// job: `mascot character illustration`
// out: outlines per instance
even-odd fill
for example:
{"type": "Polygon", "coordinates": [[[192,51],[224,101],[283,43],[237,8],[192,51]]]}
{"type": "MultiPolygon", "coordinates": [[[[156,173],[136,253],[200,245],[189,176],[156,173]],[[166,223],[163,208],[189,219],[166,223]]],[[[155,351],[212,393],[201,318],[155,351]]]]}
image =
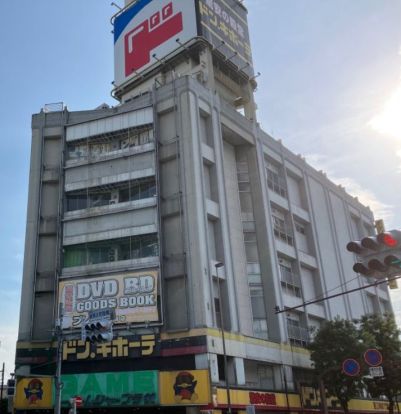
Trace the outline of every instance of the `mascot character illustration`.
{"type": "Polygon", "coordinates": [[[24,390],[26,398],[28,401],[30,405],[37,404],[38,400],[42,400],[43,394],[43,388],[42,390],[43,382],[36,378],[30,381],[27,386],[24,390]]]}
{"type": "Polygon", "coordinates": [[[175,400],[177,403],[182,402],[186,400],[193,402],[197,400],[199,396],[195,392],[195,388],[197,384],[197,380],[194,380],[194,376],[190,373],[185,371],[182,371],[177,374],[174,386],[175,396],[175,400]]]}

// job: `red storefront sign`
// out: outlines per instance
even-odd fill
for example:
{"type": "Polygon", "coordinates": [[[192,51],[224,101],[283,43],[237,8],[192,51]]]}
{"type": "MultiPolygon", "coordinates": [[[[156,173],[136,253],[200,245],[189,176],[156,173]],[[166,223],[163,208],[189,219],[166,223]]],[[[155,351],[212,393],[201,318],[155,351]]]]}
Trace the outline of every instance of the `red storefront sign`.
{"type": "Polygon", "coordinates": [[[273,393],[249,392],[249,396],[250,404],[257,405],[271,405],[275,406],[277,405],[276,398],[275,394],[273,393]]]}

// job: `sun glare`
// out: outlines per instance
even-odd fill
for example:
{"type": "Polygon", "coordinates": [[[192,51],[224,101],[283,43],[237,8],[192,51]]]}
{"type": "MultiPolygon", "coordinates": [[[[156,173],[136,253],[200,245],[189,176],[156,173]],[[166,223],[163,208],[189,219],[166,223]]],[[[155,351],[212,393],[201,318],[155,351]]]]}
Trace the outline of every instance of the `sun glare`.
{"type": "Polygon", "coordinates": [[[401,84],[385,104],[381,112],[372,119],[369,123],[371,127],[380,133],[392,136],[401,140],[401,84]]]}

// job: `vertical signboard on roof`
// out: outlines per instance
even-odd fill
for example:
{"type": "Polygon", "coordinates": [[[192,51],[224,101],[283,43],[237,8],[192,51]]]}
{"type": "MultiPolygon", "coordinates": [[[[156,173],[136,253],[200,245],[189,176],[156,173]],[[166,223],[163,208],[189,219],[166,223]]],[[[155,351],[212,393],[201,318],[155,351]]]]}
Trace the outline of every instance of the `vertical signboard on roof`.
{"type": "Polygon", "coordinates": [[[247,19],[247,9],[237,0],[199,0],[200,27],[201,35],[226,59],[230,61],[249,76],[253,76],[253,67],[251,50],[247,19]]]}
{"type": "Polygon", "coordinates": [[[139,73],[153,65],[157,65],[165,57],[180,48],[182,44],[197,36],[197,24],[195,4],[195,0],[139,0],[115,18],[114,23],[115,87],[119,86],[139,73]]]}

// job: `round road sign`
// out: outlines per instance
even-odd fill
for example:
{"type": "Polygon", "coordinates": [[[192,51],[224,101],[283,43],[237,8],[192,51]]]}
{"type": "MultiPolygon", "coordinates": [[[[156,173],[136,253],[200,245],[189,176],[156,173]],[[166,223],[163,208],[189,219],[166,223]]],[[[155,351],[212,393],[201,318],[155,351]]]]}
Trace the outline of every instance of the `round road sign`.
{"type": "Polygon", "coordinates": [[[349,376],[355,376],[359,375],[360,371],[360,364],[354,359],[350,358],[345,360],[344,360],[342,365],[342,369],[345,374],[349,376]]]}
{"type": "Polygon", "coordinates": [[[368,349],[364,354],[364,359],[367,364],[372,367],[376,367],[382,364],[383,359],[381,353],[376,349],[368,349]]]}
{"type": "Polygon", "coordinates": [[[83,403],[83,400],[81,396],[76,396],[75,399],[75,403],[76,407],[81,407],[83,403]]]}

